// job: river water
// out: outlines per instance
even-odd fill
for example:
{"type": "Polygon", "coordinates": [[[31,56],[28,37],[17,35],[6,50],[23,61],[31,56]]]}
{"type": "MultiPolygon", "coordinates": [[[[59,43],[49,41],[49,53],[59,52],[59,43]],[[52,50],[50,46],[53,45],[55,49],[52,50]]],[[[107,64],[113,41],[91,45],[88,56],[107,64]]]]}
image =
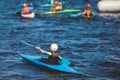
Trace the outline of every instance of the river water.
{"type": "MultiPolygon", "coordinates": [[[[24,0],[0,0],[0,14],[1,12],[0,19],[0,45],[1,43],[0,50],[0,80],[120,80],[120,17],[116,16],[107,16],[99,15],[99,14],[93,18],[89,20],[84,18],[78,17],[80,18],[70,18],[67,14],[59,15],[60,16],[48,15],[44,16],[38,15],[34,18],[32,19],[28,19],[22,18],[18,13],[21,11],[22,7],[22,3],[26,1],[24,0]],[[41,68],[28,63],[21,58],[18,54],[21,53],[31,55],[45,56],[34,48],[28,46],[22,43],[21,40],[27,41],[28,42],[37,46],[42,46],[40,47],[48,51],[49,51],[49,46],[53,43],[57,43],[59,46],[59,50],[60,54],[70,60],[72,63],[71,67],[76,70],[84,73],[88,75],[91,75],[91,77],[86,76],[82,76],[73,74],[69,74],[60,72],[50,71],[44,70],[41,68]]],[[[66,2],[63,4],[65,9],[75,9],[80,8],[84,9],[86,3],[91,3],[94,10],[95,11],[97,12],[97,8],[96,6],[99,0],[78,0],[74,1],[68,0],[63,0],[66,2]]],[[[44,8],[39,6],[48,2],[44,0],[27,0],[28,2],[32,2],[34,6],[34,12],[44,12],[50,8],[44,8]]]]}

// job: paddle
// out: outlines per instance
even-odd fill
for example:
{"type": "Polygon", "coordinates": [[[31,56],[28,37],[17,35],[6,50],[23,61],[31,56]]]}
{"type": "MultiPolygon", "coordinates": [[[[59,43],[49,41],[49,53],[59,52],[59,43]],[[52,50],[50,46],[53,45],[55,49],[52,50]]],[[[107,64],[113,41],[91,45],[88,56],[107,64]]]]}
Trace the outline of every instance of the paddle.
{"type": "MultiPolygon", "coordinates": [[[[61,60],[60,64],[61,62],[61,64],[70,65],[72,63],[70,61],[64,58],[60,58],[61,60]]],[[[32,47],[36,48],[37,47],[33,45],[22,40],[21,41],[21,42],[31,47],[32,47]]]]}
{"type": "Polygon", "coordinates": [[[29,46],[34,47],[35,47],[35,46],[26,42],[22,40],[21,41],[21,42],[29,46]]]}
{"type": "Polygon", "coordinates": [[[71,14],[70,17],[77,17],[81,15],[84,15],[83,12],[79,12],[81,13],[71,14]]]}

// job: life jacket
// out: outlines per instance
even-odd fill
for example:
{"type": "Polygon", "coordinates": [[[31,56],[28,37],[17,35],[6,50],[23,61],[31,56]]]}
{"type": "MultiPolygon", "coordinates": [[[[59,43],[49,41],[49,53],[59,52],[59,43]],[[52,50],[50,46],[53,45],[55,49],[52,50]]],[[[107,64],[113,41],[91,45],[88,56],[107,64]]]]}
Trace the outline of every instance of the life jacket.
{"type": "Polygon", "coordinates": [[[53,9],[51,10],[53,11],[57,11],[62,10],[62,5],[59,3],[58,5],[54,5],[53,9]]]}
{"type": "Polygon", "coordinates": [[[57,52],[50,52],[53,54],[49,56],[48,59],[48,63],[51,64],[59,64],[59,53],[57,52]]]}
{"type": "Polygon", "coordinates": [[[86,18],[90,18],[92,14],[92,10],[90,9],[88,9],[84,11],[84,13],[86,17],[86,18]]]}
{"type": "Polygon", "coordinates": [[[23,14],[30,14],[31,13],[29,9],[27,8],[29,7],[24,7],[23,10],[23,14]]]}

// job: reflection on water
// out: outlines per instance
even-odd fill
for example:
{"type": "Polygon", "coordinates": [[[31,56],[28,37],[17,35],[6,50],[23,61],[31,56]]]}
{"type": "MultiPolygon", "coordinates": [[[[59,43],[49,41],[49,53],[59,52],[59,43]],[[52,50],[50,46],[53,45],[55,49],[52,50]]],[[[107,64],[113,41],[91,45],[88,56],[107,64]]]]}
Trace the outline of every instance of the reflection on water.
{"type": "Polygon", "coordinates": [[[57,80],[58,76],[59,76],[57,72],[48,71],[46,72],[49,80],[57,80]]]}
{"type": "Polygon", "coordinates": [[[29,19],[27,18],[23,18],[22,20],[24,24],[24,26],[29,26],[29,19]]]}
{"type": "MultiPolygon", "coordinates": [[[[33,19],[23,19],[20,15],[20,13],[15,15],[14,13],[21,10],[21,6],[23,2],[23,0],[12,0],[10,1],[14,3],[17,3],[12,5],[10,3],[4,0],[0,0],[0,5],[1,9],[0,12],[2,13],[0,16],[0,53],[0,80],[120,80],[120,13],[97,13],[95,17],[91,18],[90,20],[86,20],[86,19],[81,17],[75,18],[69,18],[65,15],[69,15],[68,14],[58,15],[44,15],[38,15],[33,19]],[[64,57],[68,58],[72,63],[71,67],[75,68],[74,69],[87,74],[96,76],[96,78],[92,79],[93,78],[82,77],[77,75],[64,73],[61,72],[45,71],[41,68],[30,64],[24,63],[22,58],[15,53],[21,53],[31,55],[41,55],[36,49],[25,45],[21,43],[21,40],[24,40],[33,44],[38,45],[39,45],[46,50],[50,50],[48,45],[52,43],[57,43],[60,47],[60,54],[64,57]],[[9,5],[4,5],[7,4],[9,5]]],[[[93,8],[95,8],[96,2],[97,0],[66,0],[65,4],[69,7],[66,7],[65,5],[64,9],[70,9],[73,4],[72,8],[77,9],[75,8],[80,7],[84,8],[87,2],[91,2],[93,8]]],[[[47,10],[43,8],[42,9],[37,6],[38,5],[43,4],[38,0],[30,0],[34,2],[36,12],[46,12],[47,10]]],[[[43,0],[43,3],[47,1],[43,0]]]]}
{"type": "Polygon", "coordinates": [[[109,16],[118,18],[119,16],[120,18],[120,13],[99,13],[99,16],[104,17],[109,16]]]}

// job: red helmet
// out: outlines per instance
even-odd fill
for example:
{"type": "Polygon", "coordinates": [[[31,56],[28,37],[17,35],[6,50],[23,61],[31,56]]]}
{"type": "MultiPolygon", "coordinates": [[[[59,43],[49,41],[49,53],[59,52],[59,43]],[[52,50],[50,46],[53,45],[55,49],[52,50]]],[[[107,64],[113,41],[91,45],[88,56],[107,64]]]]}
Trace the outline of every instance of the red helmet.
{"type": "Polygon", "coordinates": [[[59,2],[58,1],[54,1],[54,5],[59,5],[59,2]]]}
{"type": "Polygon", "coordinates": [[[27,7],[28,5],[29,4],[25,3],[24,2],[23,7],[27,7]]]}
{"type": "Polygon", "coordinates": [[[91,8],[91,4],[86,4],[86,8],[91,8]]]}

